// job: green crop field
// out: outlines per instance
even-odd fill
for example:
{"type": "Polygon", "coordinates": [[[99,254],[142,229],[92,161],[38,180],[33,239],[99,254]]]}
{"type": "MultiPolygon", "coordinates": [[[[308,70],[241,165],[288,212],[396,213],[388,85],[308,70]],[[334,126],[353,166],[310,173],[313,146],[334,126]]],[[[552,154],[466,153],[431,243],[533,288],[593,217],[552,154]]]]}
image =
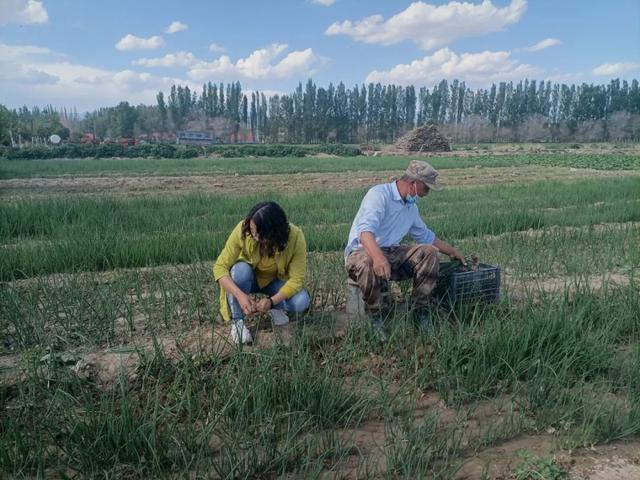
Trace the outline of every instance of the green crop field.
{"type": "Polygon", "coordinates": [[[409,284],[394,285],[396,304],[389,341],[380,344],[367,321],[345,318],[346,285],[342,250],[366,185],[348,180],[370,172],[401,173],[410,159],[399,157],[191,159],[120,159],[0,160],[0,445],[0,478],[543,478],[537,471],[570,472],[575,461],[597,449],[607,455],[640,449],[640,156],[625,154],[523,154],[430,158],[449,186],[419,202],[425,222],[441,237],[503,270],[502,299],[495,305],[465,305],[454,310],[434,309],[438,331],[432,338],[416,331],[406,312],[409,284]],[[228,328],[218,320],[218,288],[211,276],[212,266],[230,231],[257,201],[276,199],[305,234],[309,251],[307,287],[313,299],[311,311],[286,327],[273,327],[263,317],[250,320],[255,343],[241,348],[228,343],[228,328]],[[29,179],[84,182],[83,177],[179,177],[187,186],[194,176],[237,176],[232,197],[219,190],[144,191],[136,195],[86,190],[39,192],[29,179]],[[321,189],[261,189],[261,182],[288,181],[297,173],[323,173],[321,189]],[[517,456],[520,448],[535,452],[535,458],[517,456]],[[490,175],[501,171],[499,183],[490,175]]]}
{"type": "MultiPolygon", "coordinates": [[[[402,169],[407,160],[402,157],[377,157],[371,158],[361,157],[298,158],[294,157],[274,158],[209,158],[175,159],[122,158],[106,159],[69,159],[11,160],[0,158],[0,179],[55,176],[62,175],[134,175],[145,176],[165,175],[169,176],[207,174],[281,174],[303,172],[323,172],[372,171],[402,169]]],[[[436,157],[429,159],[433,166],[439,169],[468,168],[478,165],[486,167],[498,167],[532,165],[557,166],[606,170],[640,170],[640,155],[624,153],[614,154],[591,153],[579,155],[573,154],[543,153],[545,154],[510,154],[497,156],[486,154],[475,156],[450,156],[436,157]]]]}

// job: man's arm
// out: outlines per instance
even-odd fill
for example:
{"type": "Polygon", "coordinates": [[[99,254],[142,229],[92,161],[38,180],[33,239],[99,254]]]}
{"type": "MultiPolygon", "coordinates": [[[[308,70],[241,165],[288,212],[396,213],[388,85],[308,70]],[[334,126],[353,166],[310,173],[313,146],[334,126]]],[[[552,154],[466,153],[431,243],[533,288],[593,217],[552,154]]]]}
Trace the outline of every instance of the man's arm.
{"type": "Polygon", "coordinates": [[[360,235],[360,241],[365,251],[372,259],[374,273],[379,277],[389,280],[391,275],[391,269],[388,261],[376,241],[373,233],[368,231],[363,231],[360,235]]]}
{"type": "Polygon", "coordinates": [[[459,259],[462,263],[466,265],[466,262],[463,254],[459,250],[442,240],[437,238],[433,232],[428,228],[420,216],[417,216],[414,223],[411,228],[409,233],[418,243],[429,244],[437,248],[441,252],[449,256],[449,257],[459,259]]]}
{"type": "Polygon", "coordinates": [[[437,238],[433,241],[433,245],[439,249],[443,253],[447,255],[451,258],[454,258],[459,260],[466,265],[466,261],[464,256],[461,251],[444,241],[437,238]]]}
{"type": "Polygon", "coordinates": [[[386,210],[385,199],[382,193],[373,186],[364,197],[354,223],[354,227],[358,233],[359,240],[364,250],[371,258],[373,262],[374,273],[378,276],[386,279],[390,279],[391,271],[389,263],[382,251],[375,238],[375,233],[381,224],[384,213],[386,210]]]}

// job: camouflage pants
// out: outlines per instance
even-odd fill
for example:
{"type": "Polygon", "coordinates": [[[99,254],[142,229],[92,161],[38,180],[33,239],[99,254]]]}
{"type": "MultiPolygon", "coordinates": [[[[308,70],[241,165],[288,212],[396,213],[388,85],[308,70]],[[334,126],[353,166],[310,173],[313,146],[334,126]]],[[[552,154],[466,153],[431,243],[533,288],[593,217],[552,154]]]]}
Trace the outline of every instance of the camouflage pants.
{"type": "MultiPolygon", "coordinates": [[[[430,296],[438,278],[439,262],[438,255],[430,245],[418,244],[420,245],[404,245],[381,248],[391,267],[391,281],[413,279],[412,300],[413,304],[419,307],[428,305],[430,296]]],[[[390,301],[388,293],[388,282],[374,273],[372,259],[364,250],[360,249],[351,253],[346,260],[346,267],[349,277],[356,282],[362,292],[366,311],[373,314],[383,312],[390,307],[390,301]]]]}

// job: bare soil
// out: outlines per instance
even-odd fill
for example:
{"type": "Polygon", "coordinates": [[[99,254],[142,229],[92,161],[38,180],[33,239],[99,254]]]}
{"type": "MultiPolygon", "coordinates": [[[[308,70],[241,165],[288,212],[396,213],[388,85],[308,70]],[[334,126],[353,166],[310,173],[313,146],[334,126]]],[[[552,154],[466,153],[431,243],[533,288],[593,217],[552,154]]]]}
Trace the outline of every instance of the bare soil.
{"type": "Polygon", "coordinates": [[[457,474],[455,478],[459,480],[474,480],[482,478],[501,480],[514,479],[513,471],[522,460],[518,455],[518,451],[526,451],[539,458],[552,458],[563,468],[569,472],[569,480],[640,480],[640,439],[634,439],[623,442],[616,442],[596,447],[587,447],[572,451],[563,451],[556,448],[554,444],[554,439],[552,435],[544,434],[542,435],[523,435],[484,450],[467,461],[457,474]]]}
{"type": "MultiPolygon", "coordinates": [[[[272,175],[151,176],[147,177],[137,176],[64,176],[48,178],[35,178],[0,180],[0,196],[12,198],[75,194],[132,196],[143,195],[176,195],[190,193],[222,194],[236,196],[262,192],[275,192],[288,194],[331,190],[336,191],[366,188],[378,183],[389,182],[403,172],[391,171],[354,171],[323,173],[276,174],[272,175]]],[[[458,187],[524,183],[546,180],[574,181],[591,178],[640,176],[640,171],[606,171],[560,167],[531,166],[486,168],[478,166],[469,168],[441,170],[442,184],[458,187]]]]}
{"type": "Polygon", "coordinates": [[[579,148],[570,148],[569,144],[556,145],[552,144],[534,143],[516,143],[494,144],[462,144],[453,146],[453,151],[448,155],[473,156],[490,154],[497,155],[532,154],[559,153],[572,155],[591,154],[636,154],[640,153],[640,143],[636,142],[630,142],[622,144],[600,143],[585,143],[579,144],[579,148]]]}
{"type": "Polygon", "coordinates": [[[607,287],[613,288],[629,285],[631,280],[630,276],[622,273],[606,273],[608,274],[591,275],[581,278],[555,276],[533,277],[522,279],[508,279],[505,283],[507,295],[517,304],[533,298],[542,298],[550,294],[561,293],[566,293],[571,296],[581,289],[587,288],[591,291],[597,291],[607,287]]]}
{"type": "MultiPolygon", "coordinates": [[[[515,235],[520,235],[531,238],[536,238],[552,232],[566,231],[567,232],[592,231],[598,233],[600,233],[612,230],[623,230],[629,228],[636,228],[640,227],[640,222],[623,222],[621,223],[604,223],[587,226],[550,226],[544,229],[531,229],[519,231],[512,231],[494,235],[485,235],[481,237],[483,240],[490,241],[515,235]]],[[[459,243],[464,244],[465,240],[461,240],[459,243]]],[[[566,208],[573,208],[571,205],[566,208]]]]}

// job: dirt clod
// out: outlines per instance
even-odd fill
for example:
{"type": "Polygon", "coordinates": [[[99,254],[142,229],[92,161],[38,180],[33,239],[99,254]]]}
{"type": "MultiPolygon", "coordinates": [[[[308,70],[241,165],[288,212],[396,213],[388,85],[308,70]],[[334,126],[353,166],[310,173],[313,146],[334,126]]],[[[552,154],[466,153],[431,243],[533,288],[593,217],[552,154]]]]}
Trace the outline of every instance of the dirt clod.
{"type": "Polygon", "coordinates": [[[451,151],[450,143],[438,130],[436,126],[432,124],[428,124],[417,128],[408,132],[397,140],[395,144],[396,149],[407,152],[447,152],[451,151]]]}

